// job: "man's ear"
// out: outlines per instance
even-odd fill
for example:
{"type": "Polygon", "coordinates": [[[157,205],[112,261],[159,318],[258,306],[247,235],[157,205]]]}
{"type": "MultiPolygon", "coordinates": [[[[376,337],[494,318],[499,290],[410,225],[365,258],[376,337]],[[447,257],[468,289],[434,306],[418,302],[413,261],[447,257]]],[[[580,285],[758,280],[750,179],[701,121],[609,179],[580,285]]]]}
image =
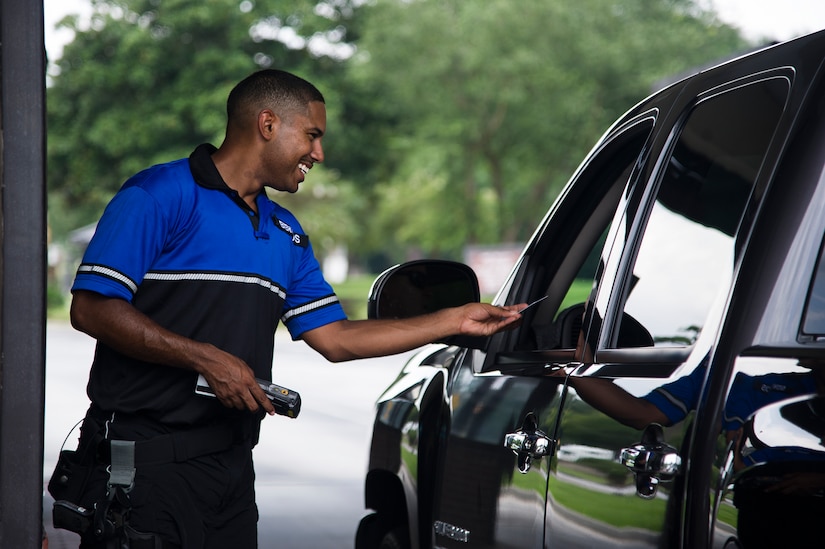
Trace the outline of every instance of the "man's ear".
{"type": "Polygon", "coordinates": [[[280,119],[274,112],[269,109],[264,109],[258,113],[258,129],[260,133],[265,140],[272,140],[276,135],[280,125],[280,119]]]}

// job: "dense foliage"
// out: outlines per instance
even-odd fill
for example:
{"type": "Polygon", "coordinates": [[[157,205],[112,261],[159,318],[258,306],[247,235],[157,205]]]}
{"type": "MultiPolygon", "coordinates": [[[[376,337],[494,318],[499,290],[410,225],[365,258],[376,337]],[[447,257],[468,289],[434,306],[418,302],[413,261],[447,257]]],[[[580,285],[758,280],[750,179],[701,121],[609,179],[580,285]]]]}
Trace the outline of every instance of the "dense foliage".
{"type": "Polygon", "coordinates": [[[412,253],[459,258],[464,245],[524,241],[590,147],[615,118],[650,93],[661,80],[742,51],[748,46],[738,33],[697,8],[692,0],[581,0],[574,2],[536,0],[179,0],[92,0],[95,14],[88,25],[68,17],[62,24],[75,30],[75,39],[52,64],[48,93],[48,144],[49,220],[57,239],[98,217],[104,204],[126,177],[148,165],[186,155],[200,142],[219,144],[223,131],[225,97],[233,84],[254,69],[271,66],[293,71],[314,82],[326,95],[329,116],[325,168],[314,170],[299,194],[275,198],[296,212],[321,252],[344,244],[354,259],[379,265],[412,253]]]}

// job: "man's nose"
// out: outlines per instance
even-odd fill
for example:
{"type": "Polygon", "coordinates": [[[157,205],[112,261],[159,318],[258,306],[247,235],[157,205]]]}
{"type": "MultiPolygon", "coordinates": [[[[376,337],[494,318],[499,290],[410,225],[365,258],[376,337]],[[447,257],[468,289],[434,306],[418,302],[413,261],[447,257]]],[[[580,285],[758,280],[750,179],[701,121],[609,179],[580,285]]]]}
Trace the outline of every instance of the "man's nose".
{"type": "Polygon", "coordinates": [[[312,151],[310,155],[314,162],[322,163],[324,159],[324,154],[322,145],[320,139],[319,139],[314,142],[312,151]]]}

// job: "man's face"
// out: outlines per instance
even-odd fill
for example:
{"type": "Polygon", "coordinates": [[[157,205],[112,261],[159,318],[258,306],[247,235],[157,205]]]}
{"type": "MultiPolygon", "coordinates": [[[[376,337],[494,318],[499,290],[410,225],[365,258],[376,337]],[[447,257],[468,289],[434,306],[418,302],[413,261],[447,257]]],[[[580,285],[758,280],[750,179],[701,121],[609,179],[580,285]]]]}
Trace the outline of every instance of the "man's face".
{"type": "Polygon", "coordinates": [[[264,164],[266,168],[265,184],[273,189],[292,193],[296,192],[300,184],[314,164],[322,162],[324,158],[321,142],[326,128],[326,112],[324,102],[309,102],[306,114],[297,112],[280,119],[277,134],[265,152],[264,164]]]}

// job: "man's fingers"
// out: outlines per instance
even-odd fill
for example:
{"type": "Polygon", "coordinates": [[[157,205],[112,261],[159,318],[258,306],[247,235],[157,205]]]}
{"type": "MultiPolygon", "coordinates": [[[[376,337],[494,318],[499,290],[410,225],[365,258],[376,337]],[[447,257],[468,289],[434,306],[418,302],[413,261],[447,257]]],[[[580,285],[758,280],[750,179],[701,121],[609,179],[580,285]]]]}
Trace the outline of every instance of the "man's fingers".
{"type": "Polygon", "coordinates": [[[242,386],[236,391],[224,392],[216,395],[223,405],[230,408],[255,412],[262,408],[271,416],[276,412],[272,403],[261,388],[256,383],[252,386],[242,386]]]}
{"type": "MultiPolygon", "coordinates": [[[[256,383],[255,388],[249,391],[258,405],[265,410],[267,414],[271,415],[275,415],[275,409],[272,403],[263,390],[256,383]]],[[[257,407],[252,411],[257,411],[257,407]]]]}

